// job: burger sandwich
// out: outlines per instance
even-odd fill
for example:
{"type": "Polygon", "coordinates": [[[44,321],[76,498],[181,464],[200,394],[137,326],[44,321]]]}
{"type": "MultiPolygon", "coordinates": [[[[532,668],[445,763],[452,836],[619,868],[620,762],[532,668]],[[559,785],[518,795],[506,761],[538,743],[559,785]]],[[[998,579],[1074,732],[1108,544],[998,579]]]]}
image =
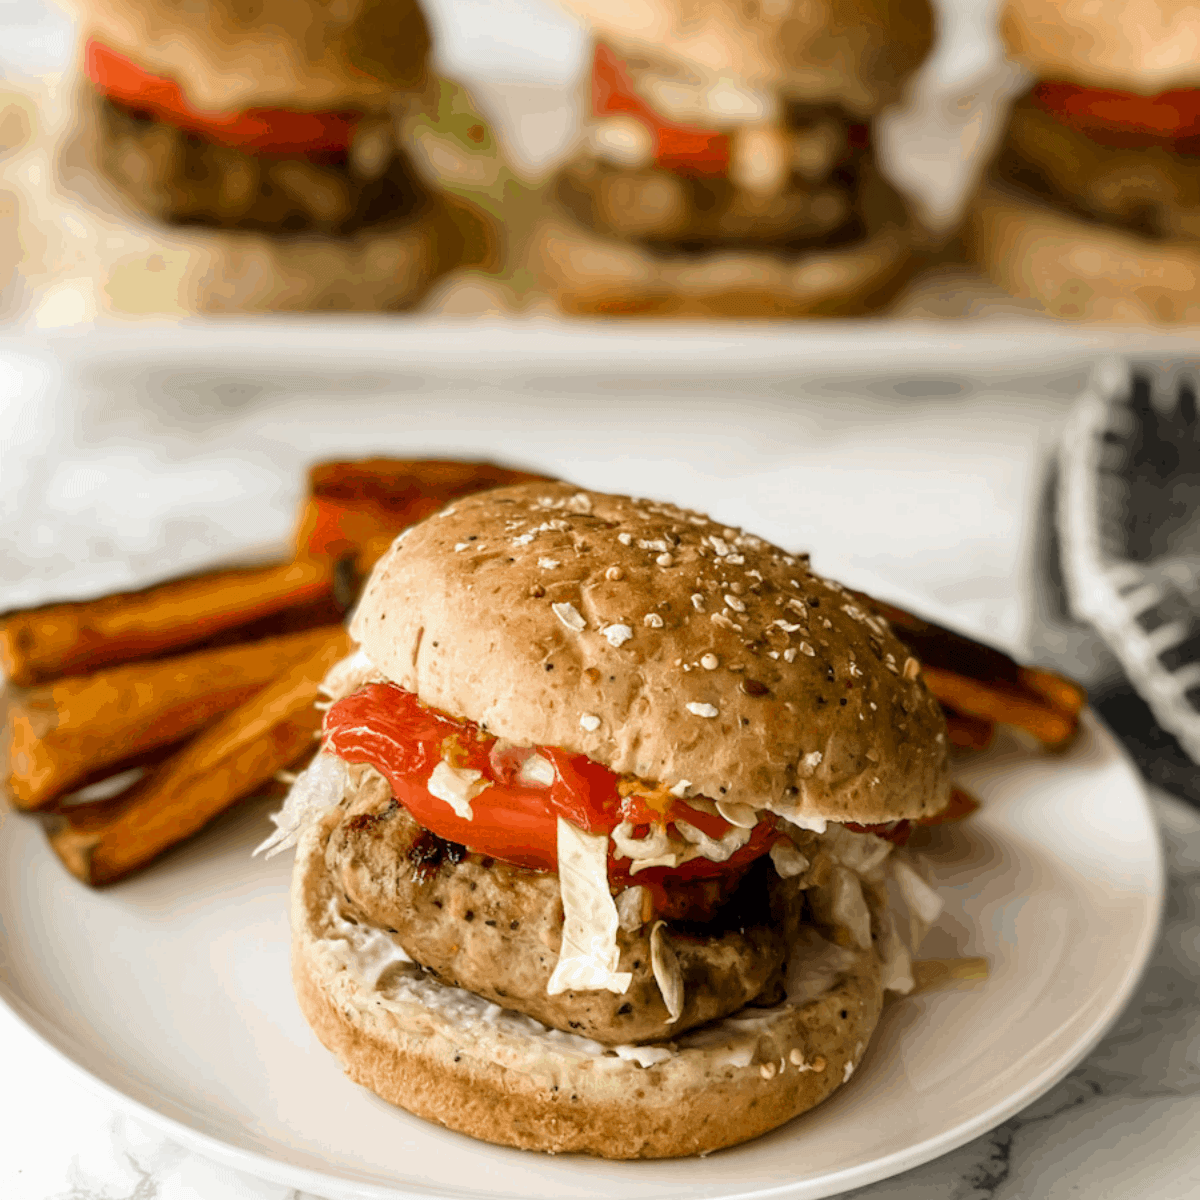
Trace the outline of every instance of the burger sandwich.
{"type": "Polygon", "coordinates": [[[597,39],[583,107],[586,115],[579,145],[552,185],[562,222],[542,253],[560,306],[570,312],[724,315],[840,315],[868,312],[885,304],[911,276],[929,239],[878,165],[872,122],[885,107],[896,102],[932,44],[932,17],[926,0],[745,4],[722,0],[699,7],[684,0],[645,0],[619,5],[583,0],[563,1],[588,22],[597,39]]]}
{"type": "Polygon", "coordinates": [[[293,786],[267,850],[298,843],[291,898],[294,985],[303,1014],[352,1079],[414,1114],[486,1141],[544,1151],[645,1159],[704,1153],[761,1135],[819,1103],[848,1080],[865,1053],[886,992],[912,989],[910,951],[940,906],[905,838],[914,823],[937,818],[949,801],[945,723],[915,660],[864,601],[811,571],[807,559],[673,505],[535,481],[462,498],[401,535],[370,576],[350,626],[358,649],[328,675],[322,749],[293,786]]]}
{"type": "MultiPolygon", "coordinates": [[[[95,210],[175,227],[157,244],[136,224],[116,244],[114,275],[105,290],[119,308],[167,309],[182,291],[184,310],[245,311],[280,309],[381,311],[411,307],[442,277],[459,266],[491,264],[499,249],[499,226],[481,207],[447,187],[414,143],[414,123],[449,123],[447,85],[430,72],[431,35],[417,0],[353,0],[333,6],[324,0],[273,0],[250,7],[231,0],[207,0],[185,5],[168,0],[77,0],[80,34],[74,128],[59,157],[61,180],[95,210]],[[130,251],[148,241],[141,260],[130,251]]],[[[477,134],[466,146],[474,157],[493,143],[483,123],[463,122],[477,134]]],[[[464,156],[462,144],[441,147],[441,160],[464,156]]],[[[495,161],[474,167],[496,172],[495,161]]]]}
{"type": "Polygon", "coordinates": [[[1036,77],[1030,89],[1016,102],[1002,148],[972,209],[967,230],[971,251],[997,284],[1046,312],[1063,318],[1163,322],[1200,320],[1200,297],[1195,284],[1200,268],[1200,63],[1195,55],[1200,19],[1194,7],[1163,0],[1128,6],[1112,0],[1008,0],[1002,15],[1002,32],[1009,54],[1036,77]]]}

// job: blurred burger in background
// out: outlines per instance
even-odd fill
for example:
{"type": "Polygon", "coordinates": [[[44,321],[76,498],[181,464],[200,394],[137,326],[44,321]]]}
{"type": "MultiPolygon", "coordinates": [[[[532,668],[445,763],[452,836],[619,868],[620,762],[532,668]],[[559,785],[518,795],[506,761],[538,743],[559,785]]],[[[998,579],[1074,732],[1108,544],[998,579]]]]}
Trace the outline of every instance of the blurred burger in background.
{"type": "MultiPolygon", "coordinates": [[[[59,160],[62,182],[95,209],[188,231],[186,240],[174,239],[179,280],[140,279],[148,293],[177,285],[183,305],[202,310],[309,309],[375,311],[411,307],[439,277],[460,266],[489,264],[499,253],[495,218],[445,182],[414,140],[414,124],[454,124],[461,150],[473,156],[493,150],[490,133],[428,69],[431,37],[417,0],[350,0],[334,5],[317,0],[204,0],[186,5],[168,0],[85,0],[79,6],[80,63],[75,126],[59,160]]],[[[146,275],[164,272],[172,255],[149,255],[146,275]]]]}
{"type": "Polygon", "coordinates": [[[877,166],[871,121],[884,107],[897,101],[933,42],[932,15],[925,0],[768,0],[748,5],[728,0],[562,0],[589,23],[597,39],[584,109],[587,115],[577,152],[552,184],[561,218],[547,234],[542,265],[561,308],[570,312],[748,316],[863,313],[884,306],[914,271],[928,238],[877,166]]]}
{"type": "Polygon", "coordinates": [[[1036,82],[1016,103],[1003,145],[971,209],[966,234],[969,251],[1000,287],[1054,315],[1066,318],[1155,322],[1200,321],[1200,54],[1200,9],[1170,0],[1151,0],[1131,6],[1115,0],[1009,0],[1002,14],[1002,34],[1010,56],[1035,74],[1036,82]]]}

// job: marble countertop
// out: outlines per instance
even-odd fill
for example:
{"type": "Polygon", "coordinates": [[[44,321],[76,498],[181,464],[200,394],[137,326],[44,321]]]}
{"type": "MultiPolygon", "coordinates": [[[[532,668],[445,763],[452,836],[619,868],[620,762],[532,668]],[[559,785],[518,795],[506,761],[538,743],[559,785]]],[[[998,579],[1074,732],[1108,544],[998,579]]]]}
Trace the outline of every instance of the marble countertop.
{"type": "MultiPolygon", "coordinates": [[[[1140,988],[1113,1029],[1086,1061],[1040,1100],[984,1136],[917,1169],[845,1195],[860,1200],[1057,1200],[1081,1196],[1091,1200],[1188,1200],[1200,1193],[1200,1154],[1195,1133],[1200,1126],[1200,813],[1162,792],[1154,794],[1170,873],[1163,932],[1140,988]]],[[[258,1180],[186,1150],[82,1087],[75,1075],[6,1012],[0,1009],[0,1037],[8,1086],[0,1090],[0,1126],[4,1131],[4,1153],[0,1158],[0,1194],[8,1200],[312,1200],[309,1194],[258,1180]]]]}

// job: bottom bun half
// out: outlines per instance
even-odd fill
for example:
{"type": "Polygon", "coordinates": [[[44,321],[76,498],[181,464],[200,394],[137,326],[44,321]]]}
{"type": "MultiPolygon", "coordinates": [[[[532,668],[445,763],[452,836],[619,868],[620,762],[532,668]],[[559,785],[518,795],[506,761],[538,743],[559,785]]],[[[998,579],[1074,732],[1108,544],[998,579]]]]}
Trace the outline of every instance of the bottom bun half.
{"type": "Polygon", "coordinates": [[[1200,322],[1200,239],[1152,239],[1019,196],[1002,187],[984,185],[976,197],[964,223],[964,240],[967,256],[985,270],[996,285],[1018,299],[1029,302],[1031,310],[1070,320],[1151,324],[1200,322]]]}
{"type": "Polygon", "coordinates": [[[797,1002],[768,1009],[751,1008],[656,1047],[613,1047],[549,1028],[465,991],[443,985],[412,963],[386,932],[347,920],[325,864],[326,844],[341,814],[335,811],[309,828],[299,844],[292,885],[293,979],[301,1010],[322,1043],[339,1058],[352,1080],[419,1117],[488,1142],[555,1153],[584,1153],[619,1159],[680,1157],[710,1152],[760,1136],[818,1104],[851,1076],[877,1023],[882,1002],[879,960],[874,951],[847,950],[824,942],[808,929],[814,966],[797,1002]]]}

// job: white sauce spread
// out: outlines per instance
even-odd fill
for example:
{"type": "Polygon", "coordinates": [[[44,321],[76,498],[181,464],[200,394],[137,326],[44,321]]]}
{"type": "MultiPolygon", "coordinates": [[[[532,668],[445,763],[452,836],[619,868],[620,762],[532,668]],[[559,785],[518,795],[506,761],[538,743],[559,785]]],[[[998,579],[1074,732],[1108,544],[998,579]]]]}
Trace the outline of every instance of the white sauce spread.
{"type": "Polygon", "coordinates": [[[331,934],[319,943],[359,982],[393,1001],[410,1001],[438,1013],[466,1029],[482,1024],[498,1027],[514,1035],[542,1039],[557,1050],[579,1058],[595,1058],[604,1054],[608,1048],[593,1040],[549,1028],[532,1018],[504,1009],[464,989],[447,986],[423,972],[384,931],[347,920],[340,914],[336,896],[331,899],[326,915],[325,927],[331,934]]]}
{"type": "Polygon", "coordinates": [[[448,803],[458,817],[467,820],[473,820],[473,812],[470,801],[491,785],[479,770],[455,767],[443,758],[435,767],[427,784],[428,791],[436,798],[448,803]]]}

